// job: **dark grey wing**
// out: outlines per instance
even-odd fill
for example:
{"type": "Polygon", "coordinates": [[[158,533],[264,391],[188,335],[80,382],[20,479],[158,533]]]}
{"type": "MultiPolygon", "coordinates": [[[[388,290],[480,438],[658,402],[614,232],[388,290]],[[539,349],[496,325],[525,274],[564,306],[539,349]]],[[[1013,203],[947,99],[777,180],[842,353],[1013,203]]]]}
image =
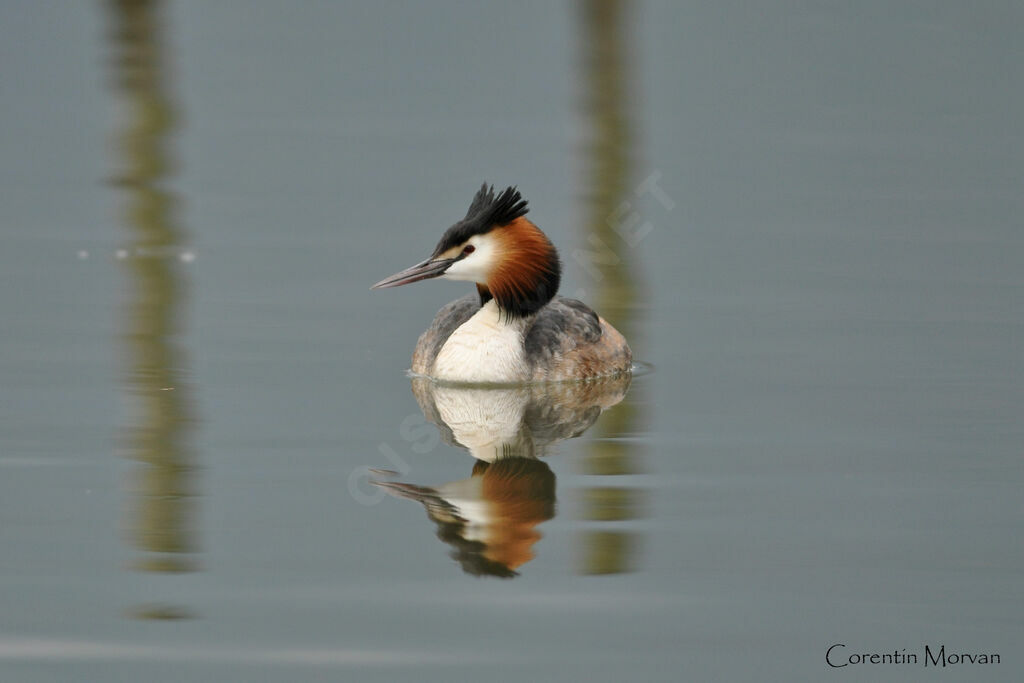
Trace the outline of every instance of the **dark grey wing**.
{"type": "Polygon", "coordinates": [[[553,360],[560,357],[582,345],[594,344],[599,341],[602,335],[601,323],[596,313],[580,301],[558,296],[540,311],[525,336],[525,351],[530,363],[534,366],[550,366],[553,360]]]}
{"type": "Polygon", "coordinates": [[[619,403],[625,396],[631,382],[631,374],[619,374],[602,378],[598,381],[538,383],[531,385],[532,392],[523,419],[534,439],[537,452],[542,452],[551,443],[581,435],[594,423],[603,411],[619,403]]]}
{"type": "Polygon", "coordinates": [[[481,306],[479,294],[469,294],[448,304],[439,310],[430,326],[419,338],[412,359],[412,372],[419,374],[429,374],[434,361],[444,344],[453,332],[477,312],[481,306]]]}

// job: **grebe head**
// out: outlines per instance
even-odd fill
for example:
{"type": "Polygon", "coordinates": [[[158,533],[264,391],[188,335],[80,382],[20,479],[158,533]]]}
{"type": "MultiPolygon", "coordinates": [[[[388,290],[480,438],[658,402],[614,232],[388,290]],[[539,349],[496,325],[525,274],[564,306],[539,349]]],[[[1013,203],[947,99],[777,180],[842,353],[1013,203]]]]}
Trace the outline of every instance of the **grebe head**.
{"type": "Polygon", "coordinates": [[[465,217],[447,230],[428,259],[376,283],[371,289],[389,288],[437,277],[475,282],[483,304],[493,298],[502,312],[510,318],[527,316],[536,312],[554,297],[559,286],[561,269],[557,251],[541,230],[524,216],[528,210],[527,203],[516,188],[510,186],[496,196],[493,188],[484,184],[476,194],[465,217]]]}

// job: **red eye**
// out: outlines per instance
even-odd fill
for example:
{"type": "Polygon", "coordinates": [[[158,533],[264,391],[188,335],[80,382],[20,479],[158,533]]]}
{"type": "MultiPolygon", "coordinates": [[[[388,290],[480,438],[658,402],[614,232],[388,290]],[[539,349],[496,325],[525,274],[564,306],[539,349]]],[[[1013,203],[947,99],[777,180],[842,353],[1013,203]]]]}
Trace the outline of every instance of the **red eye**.
{"type": "Polygon", "coordinates": [[[463,255],[467,255],[472,253],[475,251],[475,247],[473,245],[469,244],[463,248],[462,253],[463,255]]]}

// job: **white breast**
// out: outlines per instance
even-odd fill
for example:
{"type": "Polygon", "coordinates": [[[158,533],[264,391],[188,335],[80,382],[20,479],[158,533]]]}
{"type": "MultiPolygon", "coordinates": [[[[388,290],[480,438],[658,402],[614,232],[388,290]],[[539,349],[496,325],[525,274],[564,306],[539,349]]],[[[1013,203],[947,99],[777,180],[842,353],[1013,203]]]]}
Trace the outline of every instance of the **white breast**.
{"type": "Polygon", "coordinates": [[[530,388],[526,386],[503,388],[471,388],[444,385],[434,387],[431,391],[439,418],[451,429],[454,439],[469,450],[475,459],[490,462],[509,453],[525,457],[533,454],[533,439],[523,430],[524,413],[530,399],[530,388]]]}
{"type": "Polygon", "coordinates": [[[499,318],[499,309],[492,299],[452,333],[436,357],[431,375],[438,379],[463,382],[515,382],[526,381],[530,375],[523,348],[523,337],[525,322],[521,320],[506,321],[499,318]]]}

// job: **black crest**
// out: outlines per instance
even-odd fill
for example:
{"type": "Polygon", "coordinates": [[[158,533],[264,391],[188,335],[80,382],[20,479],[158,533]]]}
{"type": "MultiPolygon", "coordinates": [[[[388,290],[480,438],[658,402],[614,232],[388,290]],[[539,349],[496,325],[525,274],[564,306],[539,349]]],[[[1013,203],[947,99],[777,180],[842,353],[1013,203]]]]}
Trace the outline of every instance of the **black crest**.
{"type": "Polygon", "coordinates": [[[528,204],[515,187],[508,187],[499,194],[495,195],[494,187],[485,183],[475,195],[464,219],[450,227],[445,233],[434,251],[435,256],[466,241],[472,236],[486,233],[497,227],[505,226],[528,212],[528,204]]]}

